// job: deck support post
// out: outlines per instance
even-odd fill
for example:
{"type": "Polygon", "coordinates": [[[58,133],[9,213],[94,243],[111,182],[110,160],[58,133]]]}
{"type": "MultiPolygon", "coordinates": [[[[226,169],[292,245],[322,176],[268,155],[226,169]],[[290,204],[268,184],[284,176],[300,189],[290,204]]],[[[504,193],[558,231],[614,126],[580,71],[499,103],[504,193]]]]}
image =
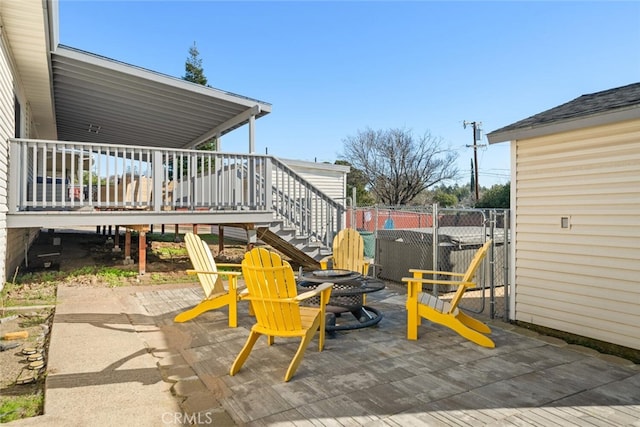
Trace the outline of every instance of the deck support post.
{"type": "Polygon", "coordinates": [[[146,271],[146,249],[147,245],[146,238],[146,232],[141,230],[139,233],[138,251],[138,255],[139,275],[144,275],[146,271]]]}
{"type": "Polygon", "coordinates": [[[120,243],[120,239],[119,226],[117,225],[115,226],[114,245],[113,252],[121,252],[120,243]]]}
{"type": "Polygon", "coordinates": [[[131,231],[128,227],[125,232],[125,243],[124,264],[127,265],[132,263],[131,254],[131,231]]]}

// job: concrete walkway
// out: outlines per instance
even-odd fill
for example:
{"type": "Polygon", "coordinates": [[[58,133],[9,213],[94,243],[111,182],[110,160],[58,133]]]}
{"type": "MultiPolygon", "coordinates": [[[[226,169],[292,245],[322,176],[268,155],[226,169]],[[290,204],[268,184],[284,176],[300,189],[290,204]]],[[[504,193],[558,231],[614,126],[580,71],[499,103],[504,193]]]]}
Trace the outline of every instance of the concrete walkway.
{"type": "Polygon", "coordinates": [[[584,426],[603,425],[640,426],[640,366],[621,359],[545,337],[499,322],[491,322],[496,349],[479,348],[448,330],[425,322],[421,327],[419,341],[406,341],[403,288],[393,285],[368,297],[368,304],[383,311],[384,319],[375,327],[338,333],[326,343],[325,351],[318,353],[314,339],[291,382],[281,381],[298,341],[277,340],[270,348],[260,339],[241,371],[231,378],[227,370],[245,341],[253,321],[244,303],[239,304],[239,328],[228,328],[226,309],[210,312],[182,325],[171,321],[178,312],[197,303],[201,297],[199,288],[172,286],[105,289],[60,287],[49,352],[45,416],[10,423],[14,425],[80,426],[239,425],[263,426],[360,425],[411,426],[436,425],[571,425],[584,426]]]}

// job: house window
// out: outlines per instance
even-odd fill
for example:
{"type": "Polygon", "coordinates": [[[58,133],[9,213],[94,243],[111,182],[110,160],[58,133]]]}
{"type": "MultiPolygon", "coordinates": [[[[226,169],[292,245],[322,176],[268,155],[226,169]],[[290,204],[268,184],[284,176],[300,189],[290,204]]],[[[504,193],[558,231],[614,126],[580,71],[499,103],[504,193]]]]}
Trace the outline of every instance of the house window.
{"type": "Polygon", "coordinates": [[[17,96],[14,96],[14,102],[15,120],[14,124],[15,128],[15,138],[20,138],[22,135],[22,115],[21,106],[17,96]]]}

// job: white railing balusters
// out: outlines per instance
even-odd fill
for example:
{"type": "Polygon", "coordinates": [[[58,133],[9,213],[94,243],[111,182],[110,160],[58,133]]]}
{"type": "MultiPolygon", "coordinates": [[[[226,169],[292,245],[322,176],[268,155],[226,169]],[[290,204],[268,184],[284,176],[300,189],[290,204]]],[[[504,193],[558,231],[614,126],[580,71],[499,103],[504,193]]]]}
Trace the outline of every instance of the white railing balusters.
{"type": "Polygon", "coordinates": [[[314,241],[328,242],[341,227],[344,208],[312,185],[281,161],[271,156],[190,150],[181,150],[111,144],[107,145],[25,139],[10,139],[9,177],[18,182],[11,188],[9,200],[11,213],[33,210],[66,210],[80,208],[128,210],[135,207],[157,212],[178,207],[190,211],[201,208],[273,211],[274,219],[281,221],[288,227],[295,227],[297,234],[314,241]]]}

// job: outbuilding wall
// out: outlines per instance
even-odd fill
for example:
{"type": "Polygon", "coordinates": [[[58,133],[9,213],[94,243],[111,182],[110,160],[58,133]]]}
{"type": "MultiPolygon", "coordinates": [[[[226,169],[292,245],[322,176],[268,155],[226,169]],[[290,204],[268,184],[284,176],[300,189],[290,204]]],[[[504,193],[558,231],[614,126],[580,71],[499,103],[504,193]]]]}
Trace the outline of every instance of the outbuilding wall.
{"type": "Polygon", "coordinates": [[[640,350],[640,119],[609,125],[589,128],[542,137],[516,141],[515,242],[515,315],[516,320],[559,330],[640,350]]]}

